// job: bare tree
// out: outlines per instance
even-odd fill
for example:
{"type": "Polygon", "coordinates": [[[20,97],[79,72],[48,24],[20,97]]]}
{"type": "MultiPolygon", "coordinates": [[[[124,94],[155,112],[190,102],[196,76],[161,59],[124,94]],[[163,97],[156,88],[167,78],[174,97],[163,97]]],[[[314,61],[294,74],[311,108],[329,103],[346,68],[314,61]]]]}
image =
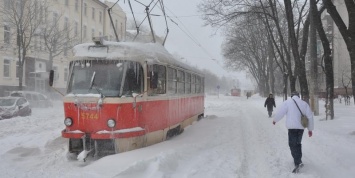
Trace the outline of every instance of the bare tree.
{"type": "MultiPolygon", "coordinates": [[[[326,92],[327,90],[326,99],[326,109],[329,110],[328,112],[332,120],[333,118],[334,120],[334,105],[333,101],[334,95],[334,80],[333,67],[333,63],[331,55],[332,53],[329,41],[323,26],[321,19],[321,15],[325,8],[323,5],[319,10],[317,9],[316,8],[315,19],[315,23],[319,37],[322,43],[324,54],[323,53],[324,68],[323,70],[326,76],[326,92]]],[[[317,7],[316,6],[315,2],[313,2],[315,7],[317,7]]]]}
{"type": "Polygon", "coordinates": [[[256,18],[252,14],[244,19],[246,21],[243,26],[238,26],[230,27],[230,30],[226,33],[227,35],[226,43],[224,44],[223,53],[226,59],[227,65],[228,66],[235,69],[248,70],[255,80],[258,86],[259,90],[261,94],[266,95],[269,93],[269,75],[267,67],[268,67],[268,63],[269,47],[268,49],[269,42],[265,33],[267,33],[261,20],[256,18]]]}
{"type": "Polygon", "coordinates": [[[79,38],[77,24],[74,24],[73,28],[69,25],[69,21],[67,17],[63,18],[63,16],[59,14],[54,14],[53,20],[51,21],[45,21],[45,22],[41,27],[41,32],[40,36],[44,42],[44,45],[49,56],[48,55],[49,63],[46,68],[47,72],[48,72],[53,69],[53,62],[54,58],[62,54],[67,57],[68,50],[72,48],[75,43],[80,41],[78,41],[78,36],[79,38]],[[61,21],[64,21],[63,26],[63,27],[59,26],[61,21]]]}
{"type": "Polygon", "coordinates": [[[291,90],[295,90],[295,83],[296,79],[294,73],[292,69],[292,65],[293,65],[291,57],[289,43],[286,41],[288,37],[287,31],[285,27],[287,22],[285,20],[284,11],[284,7],[277,1],[273,0],[269,0],[265,2],[263,0],[259,0],[260,6],[262,10],[264,18],[264,22],[267,30],[268,30],[268,35],[272,42],[274,48],[278,56],[275,61],[277,65],[281,71],[283,75],[283,81],[284,85],[283,89],[284,95],[284,100],[288,99],[287,98],[288,78],[290,82],[290,86],[291,90]]]}
{"type": "Polygon", "coordinates": [[[338,11],[331,0],[323,0],[323,2],[328,12],[334,21],[334,22],[337,26],[344,40],[350,55],[351,70],[352,90],[354,102],[355,104],[355,14],[355,1],[353,0],[344,0],[347,10],[349,21],[348,20],[349,23],[347,27],[344,21],[341,17],[338,11]]]}
{"type": "Polygon", "coordinates": [[[22,90],[23,86],[23,76],[24,76],[23,72],[25,62],[27,55],[28,50],[30,49],[30,45],[34,36],[38,33],[38,28],[42,22],[42,18],[40,18],[39,13],[39,8],[41,4],[38,0],[19,0],[15,1],[11,0],[4,0],[3,5],[2,3],[0,12],[3,18],[4,23],[8,24],[10,28],[16,30],[16,35],[17,47],[19,66],[19,90],[22,90]]]}
{"type": "MultiPolygon", "coordinates": [[[[301,30],[303,30],[307,13],[306,2],[296,1],[292,4],[290,0],[285,1],[286,8],[279,0],[261,0],[257,1],[247,0],[207,0],[199,6],[200,10],[206,14],[203,18],[206,22],[206,24],[219,28],[228,25],[228,29],[232,26],[244,25],[245,22],[236,20],[252,14],[259,19],[263,19],[265,27],[268,31],[262,33],[269,35],[269,39],[276,54],[274,58],[277,65],[284,75],[285,88],[284,86],[285,99],[287,96],[287,88],[288,78],[290,82],[290,86],[291,90],[296,90],[296,82],[298,76],[302,95],[308,97],[308,87],[305,68],[305,61],[304,59],[307,47],[307,41],[308,35],[299,35],[301,30]],[[298,43],[301,38],[305,41],[301,48],[301,52],[299,52],[299,47],[298,43]],[[293,13],[297,13],[297,18],[294,18],[293,13]],[[285,24],[283,19],[287,19],[288,24],[285,24]],[[288,30],[283,29],[288,25],[288,30]]],[[[269,77],[273,77],[270,74],[269,77]]]]}
{"type": "Polygon", "coordinates": [[[341,81],[343,86],[345,90],[346,96],[348,96],[348,89],[351,81],[351,77],[347,75],[348,71],[344,70],[342,70],[342,74],[341,81]]]}
{"type": "MultiPolygon", "coordinates": [[[[251,21],[255,21],[259,22],[258,27],[262,29],[259,33],[254,36],[260,35],[265,40],[263,45],[263,49],[257,49],[259,50],[263,50],[263,60],[267,61],[267,59],[272,60],[272,63],[268,63],[269,65],[264,66],[264,62],[253,65],[252,62],[249,66],[247,63],[243,64],[234,60],[237,64],[232,64],[233,60],[226,61],[227,65],[228,66],[237,70],[249,70],[250,73],[255,79],[258,84],[259,90],[264,93],[270,93],[270,85],[273,86],[269,82],[272,77],[267,71],[273,71],[273,69],[268,69],[273,67],[274,59],[277,58],[271,50],[273,50],[272,43],[266,38],[268,33],[263,24],[263,18],[262,14],[264,13],[258,2],[254,1],[242,0],[224,0],[220,1],[214,0],[210,0],[203,3],[199,6],[200,10],[206,14],[203,19],[205,20],[207,24],[217,28],[228,27],[225,31],[231,30],[226,33],[230,35],[226,37],[227,41],[224,46],[225,55],[231,59],[235,59],[231,54],[233,49],[228,47],[228,45],[233,44],[232,38],[237,38],[231,34],[240,32],[237,30],[232,31],[230,27],[235,28],[246,26],[252,26],[251,21]],[[256,71],[260,69],[262,72],[256,71]]],[[[249,58],[251,60],[258,59],[254,56],[249,58]]],[[[274,44],[278,44],[278,42],[273,42],[274,44]]],[[[253,48],[256,47],[253,43],[253,48]]],[[[259,53],[252,53],[255,54],[261,54],[259,53]]],[[[260,59],[260,55],[258,58],[260,59]]],[[[244,58],[247,59],[248,57],[244,58]]]]}
{"type": "MultiPolygon", "coordinates": [[[[295,25],[292,5],[291,0],[284,0],[286,13],[287,22],[288,22],[289,37],[291,44],[292,52],[295,63],[295,72],[296,74],[299,78],[299,80],[301,91],[302,96],[306,98],[308,102],[309,94],[308,86],[307,82],[305,66],[305,61],[302,61],[300,57],[299,48],[299,44],[298,40],[296,36],[295,25]]],[[[308,36],[304,36],[303,38],[308,38],[308,36]]],[[[291,91],[293,87],[291,85],[291,91]]],[[[301,19],[298,20],[301,21],[301,19]]]]}

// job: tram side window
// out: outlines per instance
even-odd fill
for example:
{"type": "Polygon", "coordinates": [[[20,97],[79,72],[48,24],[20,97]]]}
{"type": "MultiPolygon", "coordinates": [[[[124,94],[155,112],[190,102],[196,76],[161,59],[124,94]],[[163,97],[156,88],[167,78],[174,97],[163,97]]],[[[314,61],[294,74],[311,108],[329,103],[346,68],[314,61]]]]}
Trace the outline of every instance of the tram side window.
{"type": "Polygon", "coordinates": [[[180,94],[184,94],[185,92],[185,75],[184,71],[178,70],[177,73],[178,89],[178,93],[180,94]]]}
{"type": "Polygon", "coordinates": [[[191,92],[191,74],[190,73],[186,73],[185,76],[185,93],[190,94],[191,92]]]}
{"type": "Polygon", "coordinates": [[[166,92],[166,70],[165,66],[159,65],[153,65],[149,67],[150,85],[150,90],[151,88],[150,95],[159,94],[165,94],[166,92]]]}
{"type": "Polygon", "coordinates": [[[175,69],[168,67],[168,94],[176,94],[177,92],[177,73],[176,69],[175,69]]]}
{"type": "Polygon", "coordinates": [[[200,76],[196,76],[196,93],[201,93],[201,80],[200,76]]]}
{"type": "Polygon", "coordinates": [[[139,64],[135,63],[132,63],[127,66],[127,68],[125,82],[124,86],[124,90],[126,93],[126,90],[129,94],[134,93],[142,93],[143,91],[143,69],[139,64]]]}
{"type": "Polygon", "coordinates": [[[191,93],[196,93],[196,88],[195,90],[196,86],[195,88],[196,79],[196,76],[192,74],[191,79],[191,93]]]}

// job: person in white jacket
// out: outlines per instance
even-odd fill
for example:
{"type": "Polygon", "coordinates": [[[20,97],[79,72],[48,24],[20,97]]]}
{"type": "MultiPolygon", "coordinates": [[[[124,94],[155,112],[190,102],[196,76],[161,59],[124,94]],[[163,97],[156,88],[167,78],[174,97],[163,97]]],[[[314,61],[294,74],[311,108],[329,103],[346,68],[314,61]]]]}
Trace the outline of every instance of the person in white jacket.
{"type": "Polygon", "coordinates": [[[314,125],[313,114],[309,105],[305,101],[301,100],[297,91],[291,92],[291,98],[283,102],[279,108],[274,116],[273,123],[274,125],[279,121],[286,115],[286,126],[288,129],[288,135],[289,145],[291,152],[291,154],[294,160],[295,167],[298,168],[303,166],[302,159],[302,149],[301,144],[303,133],[305,128],[301,125],[301,116],[300,109],[304,115],[309,119],[308,128],[308,134],[311,138],[314,125]],[[296,106],[295,102],[299,105],[300,111],[296,106]]]}

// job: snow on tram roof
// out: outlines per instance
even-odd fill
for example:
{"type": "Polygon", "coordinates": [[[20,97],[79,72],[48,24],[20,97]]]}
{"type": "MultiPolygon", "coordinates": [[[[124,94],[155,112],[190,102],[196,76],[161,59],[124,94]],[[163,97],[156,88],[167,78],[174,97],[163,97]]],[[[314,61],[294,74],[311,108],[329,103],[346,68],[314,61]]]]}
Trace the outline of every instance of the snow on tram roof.
{"type": "Polygon", "coordinates": [[[93,43],[86,43],[80,44],[75,46],[73,51],[75,57],[83,58],[88,57],[96,58],[115,59],[127,57],[133,58],[135,57],[139,57],[145,61],[149,63],[156,63],[171,64],[183,68],[195,71],[201,73],[198,69],[194,68],[179,61],[170,54],[161,44],[157,43],[150,43],[128,42],[121,42],[103,41],[103,45],[96,45],[93,43]]]}
{"type": "Polygon", "coordinates": [[[168,58],[172,58],[171,54],[161,45],[157,43],[149,43],[127,42],[119,42],[103,41],[103,46],[101,47],[92,43],[85,43],[74,46],[74,52],[75,56],[80,57],[103,57],[109,59],[113,59],[121,57],[134,56],[141,56],[143,55],[152,58],[159,58],[163,57],[168,58]],[[108,51],[104,46],[109,46],[108,47],[108,51]]]}

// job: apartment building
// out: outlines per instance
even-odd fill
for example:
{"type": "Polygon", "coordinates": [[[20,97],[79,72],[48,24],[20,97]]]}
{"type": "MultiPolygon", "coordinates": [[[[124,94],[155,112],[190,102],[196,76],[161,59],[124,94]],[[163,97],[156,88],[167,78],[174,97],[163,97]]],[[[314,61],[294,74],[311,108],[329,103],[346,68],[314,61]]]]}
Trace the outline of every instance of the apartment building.
{"type": "MultiPolygon", "coordinates": [[[[17,2],[16,6],[29,1],[36,4],[32,7],[36,7],[37,16],[43,20],[36,33],[28,38],[32,37],[31,42],[28,48],[23,69],[23,89],[33,91],[44,92],[48,92],[48,68],[50,65],[50,49],[45,45],[44,28],[45,25],[57,21],[57,29],[66,29],[67,43],[63,43],[64,47],[59,50],[53,51],[61,54],[54,56],[52,65],[55,72],[55,77],[54,86],[65,93],[66,84],[69,73],[68,62],[72,56],[71,47],[76,44],[91,42],[92,36],[103,36],[108,40],[117,41],[114,32],[107,10],[113,6],[111,16],[120,41],[125,40],[126,32],[126,15],[119,6],[107,1],[93,0],[0,0],[1,9],[4,11],[4,7],[8,6],[9,1],[13,2],[17,2]]],[[[19,66],[18,53],[19,49],[17,41],[17,28],[6,20],[7,16],[4,12],[0,12],[2,27],[0,31],[0,96],[6,96],[9,91],[17,90],[19,85],[19,66]]],[[[59,49],[59,43],[56,47],[59,49]]]]}

